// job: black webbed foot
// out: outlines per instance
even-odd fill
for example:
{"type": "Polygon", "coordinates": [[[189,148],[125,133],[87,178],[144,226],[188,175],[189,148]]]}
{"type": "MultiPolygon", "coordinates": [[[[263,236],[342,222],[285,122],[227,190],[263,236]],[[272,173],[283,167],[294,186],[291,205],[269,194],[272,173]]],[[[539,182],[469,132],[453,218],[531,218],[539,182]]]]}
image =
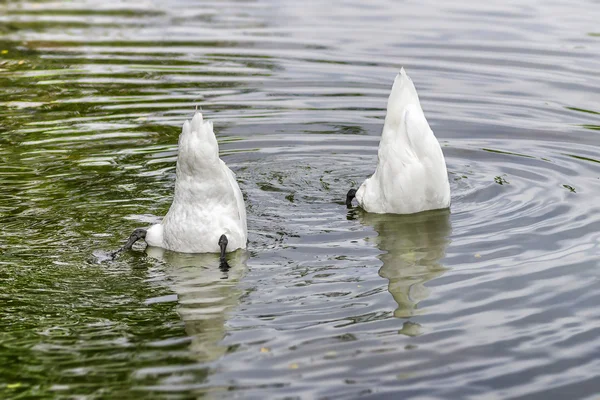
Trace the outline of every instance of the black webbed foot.
{"type": "Polygon", "coordinates": [[[127,250],[131,249],[134,243],[141,239],[145,239],[146,235],[146,229],[139,228],[134,230],[134,231],[130,236],[126,243],[123,247],[116,251],[111,254],[112,259],[113,259],[120,253],[127,250]]]}
{"type": "Polygon", "coordinates": [[[228,272],[231,267],[230,266],[227,261],[225,261],[221,260],[219,265],[219,269],[223,272],[228,272]]]}
{"type": "Polygon", "coordinates": [[[346,200],[346,204],[347,208],[352,208],[352,201],[356,196],[356,189],[350,189],[347,194],[346,200]]]}
{"type": "Polygon", "coordinates": [[[221,235],[218,242],[220,249],[220,266],[227,265],[227,268],[229,268],[225,257],[227,244],[228,244],[228,240],[225,234],[221,235]]]}

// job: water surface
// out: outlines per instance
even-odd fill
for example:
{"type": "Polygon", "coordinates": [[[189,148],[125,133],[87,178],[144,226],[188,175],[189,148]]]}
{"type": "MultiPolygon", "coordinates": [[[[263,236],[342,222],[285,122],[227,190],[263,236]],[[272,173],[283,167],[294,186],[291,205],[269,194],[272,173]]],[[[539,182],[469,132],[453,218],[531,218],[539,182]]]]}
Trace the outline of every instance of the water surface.
{"type": "Polygon", "coordinates": [[[94,1],[0,1],[0,305],[0,393],[2,398],[295,398],[519,398],[560,399],[593,398],[600,390],[600,326],[598,266],[600,170],[600,39],[598,2],[498,2],[489,4],[421,2],[306,1],[94,1]],[[140,247],[114,261],[98,263],[98,256],[117,248],[134,228],[157,222],[170,206],[175,176],[176,144],[182,123],[197,105],[214,124],[223,158],[236,173],[248,205],[249,251],[234,254],[231,271],[220,271],[217,256],[182,255],[140,247]],[[453,194],[451,210],[407,216],[372,215],[344,208],[345,193],[374,171],[385,105],[395,75],[403,65],[415,82],[427,117],[444,149],[453,194]]]}

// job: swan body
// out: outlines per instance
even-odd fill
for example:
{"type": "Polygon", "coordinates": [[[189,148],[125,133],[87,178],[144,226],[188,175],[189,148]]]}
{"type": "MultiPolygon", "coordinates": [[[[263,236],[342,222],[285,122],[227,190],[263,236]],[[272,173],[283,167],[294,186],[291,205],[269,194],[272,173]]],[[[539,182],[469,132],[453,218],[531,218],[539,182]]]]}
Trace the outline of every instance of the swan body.
{"type": "Polygon", "coordinates": [[[395,79],[387,105],[387,111],[378,152],[378,161],[375,173],[369,178],[365,180],[356,192],[355,196],[361,208],[368,212],[379,213],[410,214],[428,210],[448,208],[450,204],[450,189],[445,161],[441,148],[424,115],[413,83],[403,68],[395,79]]]}
{"type": "Polygon", "coordinates": [[[161,223],[153,225],[146,231],[145,238],[147,245],[183,253],[216,253],[225,251],[221,244],[221,236],[226,235],[226,251],[230,252],[241,248],[246,248],[247,237],[246,211],[241,191],[233,173],[219,157],[218,145],[211,121],[204,121],[201,113],[196,112],[191,122],[185,121],[179,140],[176,170],[176,181],[173,201],[168,212],[161,223]]]}

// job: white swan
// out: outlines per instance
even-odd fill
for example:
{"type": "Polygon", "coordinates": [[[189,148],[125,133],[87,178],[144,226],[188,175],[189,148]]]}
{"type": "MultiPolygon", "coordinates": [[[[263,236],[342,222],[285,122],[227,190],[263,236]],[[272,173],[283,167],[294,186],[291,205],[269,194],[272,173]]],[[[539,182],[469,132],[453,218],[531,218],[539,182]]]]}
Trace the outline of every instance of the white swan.
{"type": "Polygon", "coordinates": [[[246,211],[243,197],[234,174],[219,157],[218,145],[213,129],[212,121],[203,121],[202,113],[196,112],[191,122],[185,121],[179,140],[176,170],[176,181],[173,201],[168,212],[161,223],[154,225],[147,229],[136,229],[123,248],[119,249],[113,256],[124,250],[128,250],[138,240],[143,238],[149,246],[160,247],[168,250],[185,253],[221,253],[221,262],[225,262],[225,253],[246,247],[247,237],[246,211]]]}
{"type": "Polygon", "coordinates": [[[428,124],[421,107],[417,93],[412,81],[402,69],[395,79],[387,105],[387,111],[378,152],[378,161],[375,173],[361,184],[358,190],[352,189],[347,193],[346,204],[350,209],[352,200],[356,196],[359,206],[368,212],[381,213],[410,214],[428,210],[448,208],[450,204],[450,189],[445,161],[440,145],[428,124]]]}

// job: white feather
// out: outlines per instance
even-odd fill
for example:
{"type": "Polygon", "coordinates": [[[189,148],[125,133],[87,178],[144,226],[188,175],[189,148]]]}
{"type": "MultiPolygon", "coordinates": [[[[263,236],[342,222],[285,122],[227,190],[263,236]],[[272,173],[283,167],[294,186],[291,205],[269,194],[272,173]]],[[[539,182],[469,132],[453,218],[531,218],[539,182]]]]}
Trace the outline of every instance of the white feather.
{"type": "Polygon", "coordinates": [[[191,122],[185,121],[179,141],[174,198],[170,208],[162,222],[149,228],[146,234],[146,241],[149,245],[183,253],[212,253],[220,251],[218,242],[221,235],[226,234],[228,241],[227,252],[246,247],[247,239],[246,211],[243,197],[234,174],[219,157],[218,145],[211,122],[203,120],[201,113],[196,112],[191,122]]]}
{"type": "Polygon", "coordinates": [[[421,108],[418,95],[412,81],[402,69],[395,79],[388,101],[386,118],[379,147],[377,168],[374,174],[363,182],[357,191],[356,198],[360,206],[367,212],[381,213],[410,214],[428,210],[448,208],[450,204],[450,190],[445,161],[441,148],[428,123],[421,108]]]}

